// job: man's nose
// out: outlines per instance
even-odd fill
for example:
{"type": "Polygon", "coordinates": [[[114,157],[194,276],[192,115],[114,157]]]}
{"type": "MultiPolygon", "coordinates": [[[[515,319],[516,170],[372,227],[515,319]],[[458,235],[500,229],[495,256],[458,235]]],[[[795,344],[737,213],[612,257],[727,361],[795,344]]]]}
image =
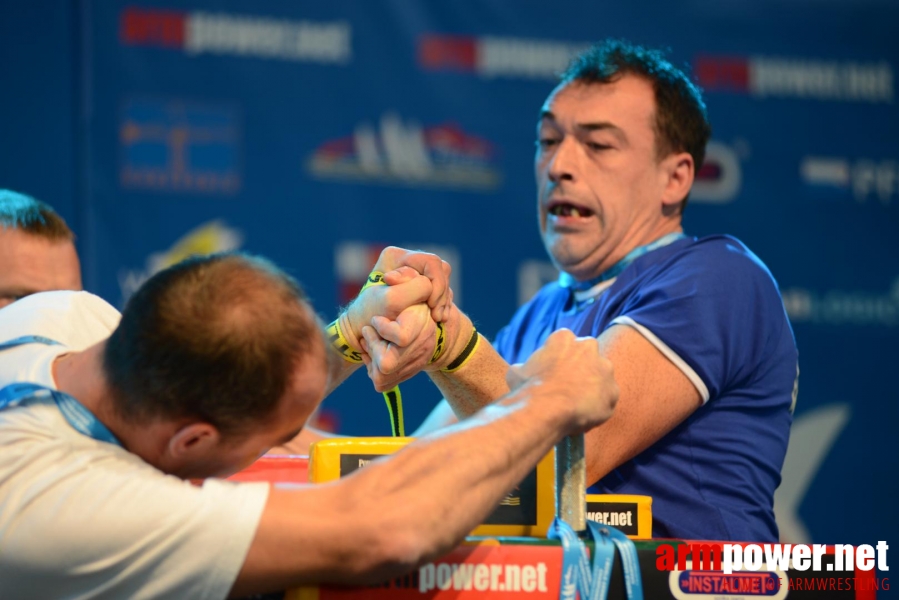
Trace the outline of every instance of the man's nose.
{"type": "Polygon", "coordinates": [[[548,166],[548,178],[555,183],[567,180],[569,181],[574,180],[579,158],[577,148],[576,140],[566,136],[559,143],[552,157],[548,166]]]}

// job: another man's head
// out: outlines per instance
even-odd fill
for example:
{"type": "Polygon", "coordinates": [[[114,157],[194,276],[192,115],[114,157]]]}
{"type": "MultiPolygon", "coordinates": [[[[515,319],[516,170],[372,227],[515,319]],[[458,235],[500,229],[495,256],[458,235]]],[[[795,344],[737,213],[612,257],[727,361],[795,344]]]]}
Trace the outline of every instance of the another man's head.
{"type": "Polygon", "coordinates": [[[270,448],[293,438],[322,398],[327,381],[326,351],[320,325],[297,283],[266,260],[239,254],[227,254],[189,259],[153,276],[132,296],[122,314],[121,322],[104,346],[103,369],[118,418],[131,424],[164,424],[156,445],[137,452],[161,470],[188,478],[230,473],[244,467],[270,448]]]}
{"type": "Polygon", "coordinates": [[[82,290],[80,265],[73,241],[75,237],[63,219],[47,205],[28,196],[8,190],[0,190],[0,307],[5,306],[24,296],[41,291],[60,290],[82,290]]]}
{"type": "Polygon", "coordinates": [[[535,162],[540,230],[546,247],[556,266],[581,281],[600,275],[634,248],[680,229],[681,215],[696,171],[701,165],[711,131],[701,94],[684,73],[667,61],[660,52],[611,40],[590,49],[575,58],[541,109],[535,162]]]}

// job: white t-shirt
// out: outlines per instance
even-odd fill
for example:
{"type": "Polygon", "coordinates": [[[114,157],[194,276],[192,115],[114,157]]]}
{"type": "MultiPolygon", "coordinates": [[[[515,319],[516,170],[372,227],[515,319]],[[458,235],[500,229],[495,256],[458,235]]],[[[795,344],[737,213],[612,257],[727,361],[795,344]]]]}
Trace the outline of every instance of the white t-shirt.
{"type": "MultiPolygon", "coordinates": [[[[268,483],[239,484],[209,479],[200,487],[164,474],[121,447],[84,436],[69,425],[52,399],[30,401],[21,406],[0,411],[0,597],[4,600],[66,598],[160,598],[221,599],[227,596],[243,563],[267,499],[268,483]]],[[[15,381],[28,381],[55,388],[50,367],[54,358],[64,352],[84,349],[106,338],[118,323],[119,313],[100,298],[84,292],[48,292],[29,296],[0,310],[0,343],[25,335],[40,335],[61,343],[64,347],[33,344],[0,351],[0,388],[15,381]]]]}

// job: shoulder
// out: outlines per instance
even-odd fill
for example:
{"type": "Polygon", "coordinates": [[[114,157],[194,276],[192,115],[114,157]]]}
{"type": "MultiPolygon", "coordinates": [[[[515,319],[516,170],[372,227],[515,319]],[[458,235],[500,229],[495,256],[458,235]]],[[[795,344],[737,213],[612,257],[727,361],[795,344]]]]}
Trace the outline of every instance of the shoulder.
{"type": "MultiPolygon", "coordinates": [[[[0,560],[0,579],[29,592],[28,597],[46,597],[64,586],[84,593],[115,580],[109,592],[114,597],[225,597],[242,564],[268,496],[268,484],[238,484],[209,480],[200,488],[160,472],[120,448],[46,429],[35,432],[15,479],[29,484],[29,498],[22,499],[13,494],[5,508],[22,526],[8,531],[3,542],[12,555],[25,557],[11,569],[0,560]],[[66,577],[67,573],[89,571],[92,575],[74,585],[66,577]],[[159,560],[134,560],[134,548],[141,548],[159,560]],[[57,510],[63,497],[65,510],[57,510]],[[217,548],[212,554],[203,549],[217,548]],[[128,577],[116,576],[127,571],[128,577]]],[[[11,479],[0,477],[0,492],[8,491],[11,479]]]]}
{"type": "Polygon", "coordinates": [[[0,335],[3,341],[23,335],[40,335],[54,340],[72,349],[79,350],[87,347],[106,337],[115,329],[120,319],[120,313],[102,298],[88,292],[60,291],[53,291],[30,295],[0,310],[0,335]]]}
{"type": "Polygon", "coordinates": [[[761,285],[776,290],[776,284],[772,275],[761,259],[756,255],[741,241],[734,237],[726,235],[714,235],[696,239],[680,247],[677,252],[670,256],[659,272],[661,278],[675,280],[686,278],[694,282],[700,282],[705,286],[723,291],[744,289],[761,285]]]}

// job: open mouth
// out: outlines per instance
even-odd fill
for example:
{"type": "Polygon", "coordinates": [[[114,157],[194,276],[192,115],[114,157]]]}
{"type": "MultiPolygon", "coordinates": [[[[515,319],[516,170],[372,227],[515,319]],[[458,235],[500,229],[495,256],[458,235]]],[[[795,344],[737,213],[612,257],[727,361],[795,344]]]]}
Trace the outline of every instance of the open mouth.
{"type": "Polygon", "coordinates": [[[593,211],[582,206],[578,206],[564,201],[555,201],[550,204],[548,208],[548,214],[560,217],[573,217],[577,218],[582,217],[589,217],[593,215],[593,211]]]}

